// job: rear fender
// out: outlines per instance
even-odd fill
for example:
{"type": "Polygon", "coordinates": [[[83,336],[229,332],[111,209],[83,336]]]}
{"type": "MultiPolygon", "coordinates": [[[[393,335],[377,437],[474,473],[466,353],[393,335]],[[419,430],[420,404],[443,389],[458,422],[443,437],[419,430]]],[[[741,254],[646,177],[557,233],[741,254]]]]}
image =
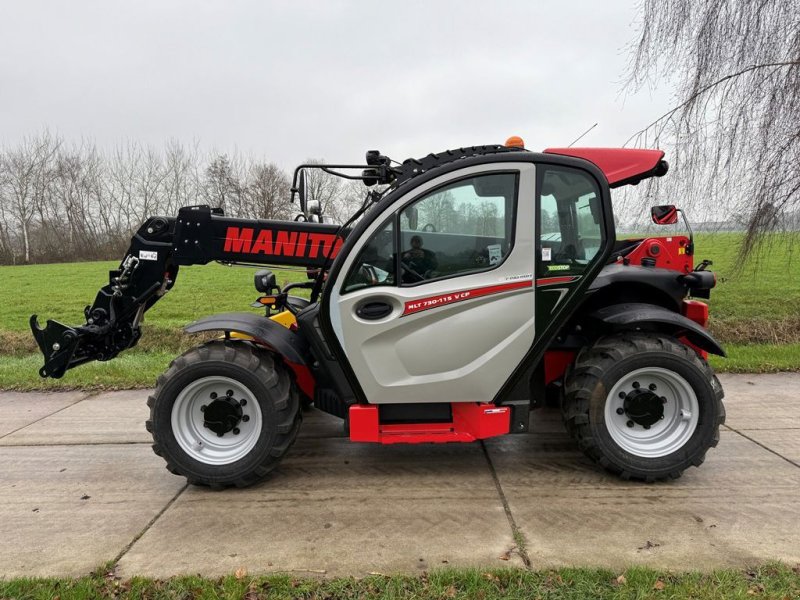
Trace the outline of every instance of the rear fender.
{"type": "Polygon", "coordinates": [[[258,344],[266,347],[281,357],[286,364],[294,372],[300,390],[312,399],[314,395],[314,379],[308,366],[309,345],[305,338],[282,325],[264,316],[247,313],[232,312],[214,315],[197,320],[187,325],[185,331],[191,334],[209,331],[235,332],[249,336],[258,344]]]}
{"type": "Polygon", "coordinates": [[[680,314],[656,305],[640,303],[625,303],[607,306],[592,313],[588,317],[589,324],[600,329],[604,333],[613,333],[626,330],[642,330],[653,329],[672,334],[678,337],[684,337],[693,345],[707,352],[721,356],[726,356],[725,352],[717,341],[699,324],[680,314]]]}

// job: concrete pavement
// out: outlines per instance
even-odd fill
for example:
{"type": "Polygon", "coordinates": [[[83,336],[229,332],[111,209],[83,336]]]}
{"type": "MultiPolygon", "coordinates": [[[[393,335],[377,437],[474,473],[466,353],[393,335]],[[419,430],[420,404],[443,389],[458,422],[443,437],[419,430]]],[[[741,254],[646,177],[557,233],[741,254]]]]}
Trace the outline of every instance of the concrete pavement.
{"type": "Polygon", "coordinates": [[[720,444],[700,469],[691,469],[678,481],[648,485],[621,481],[596,468],[578,451],[561,426],[557,411],[534,411],[532,433],[465,445],[380,446],[351,443],[342,437],[341,421],[316,411],[306,412],[299,439],[273,477],[255,488],[217,492],[189,486],[163,469],[163,461],[152,453],[144,426],[147,392],[33,394],[0,393],[0,576],[84,574],[108,560],[116,560],[122,576],[197,573],[214,576],[244,567],[250,572],[284,571],[333,575],[361,575],[371,572],[414,572],[444,566],[601,566],[618,569],[635,563],[677,569],[741,566],[769,559],[800,562],[800,419],[795,408],[795,390],[800,388],[800,374],[722,376],[728,416],[720,444]]]}

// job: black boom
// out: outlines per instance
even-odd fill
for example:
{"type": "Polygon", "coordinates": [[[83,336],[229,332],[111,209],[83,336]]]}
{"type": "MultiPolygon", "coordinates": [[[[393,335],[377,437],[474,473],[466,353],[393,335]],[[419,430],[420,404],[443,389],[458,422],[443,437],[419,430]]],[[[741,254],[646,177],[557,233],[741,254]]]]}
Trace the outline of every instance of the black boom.
{"type": "Polygon", "coordinates": [[[342,242],[339,226],[319,223],[241,219],[226,217],[221,210],[203,206],[180,208],[177,218],[155,217],[148,219],[133,236],[130,246],[118,269],[110,271],[108,284],[99,291],[93,304],[84,311],[86,324],[73,328],[49,319],[42,329],[35,314],[30,319],[31,330],[46,361],[40,372],[41,376],[59,378],[69,369],[92,360],[107,361],[136,344],[141,334],[140,323],[142,315],[174,285],[180,265],[205,264],[209,262],[269,264],[323,269],[336,254],[342,242]]]}

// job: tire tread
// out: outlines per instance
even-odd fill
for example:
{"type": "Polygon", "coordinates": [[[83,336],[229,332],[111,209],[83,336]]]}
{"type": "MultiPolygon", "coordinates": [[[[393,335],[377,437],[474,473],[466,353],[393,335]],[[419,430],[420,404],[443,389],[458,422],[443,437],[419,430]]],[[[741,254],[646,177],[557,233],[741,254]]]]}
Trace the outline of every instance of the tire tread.
{"type": "Polygon", "coordinates": [[[652,352],[667,352],[691,363],[703,373],[711,383],[714,394],[716,421],[713,425],[713,434],[690,460],[691,465],[700,466],[704,461],[707,450],[717,446],[720,437],[719,428],[724,424],[726,415],[722,399],[724,395],[721,385],[709,364],[695,351],[676,339],[665,335],[636,332],[626,332],[599,339],[592,347],[582,350],[568,369],[565,378],[564,394],[562,404],[562,418],[568,432],[576,441],[580,449],[597,464],[625,479],[635,479],[648,482],[657,480],[676,479],[682,475],[683,469],[672,468],[658,475],[615,463],[605,453],[593,434],[590,421],[590,405],[594,390],[601,384],[602,375],[622,360],[637,354],[652,352]]]}
{"type": "Polygon", "coordinates": [[[249,486],[261,480],[274,470],[296,439],[302,419],[299,396],[293,380],[285,368],[268,352],[249,343],[226,340],[214,340],[191,349],[171,362],[167,370],[159,377],[153,394],[148,397],[147,404],[150,409],[150,417],[146,422],[147,430],[152,433],[154,442],[152,448],[155,454],[165,459],[167,471],[183,476],[193,485],[204,485],[216,490],[232,486],[241,488],[249,486]],[[219,361],[236,364],[251,372],[271,390],[270,397],[277,413],[276,435],[272,446],[259,463],[248,472],[220,480],[199,478],[196,474],[183,469],[169,454],[160,441],[154,426],[157,401],[165,386],[185,369],[190,366],[209,361],[219,361]]]}

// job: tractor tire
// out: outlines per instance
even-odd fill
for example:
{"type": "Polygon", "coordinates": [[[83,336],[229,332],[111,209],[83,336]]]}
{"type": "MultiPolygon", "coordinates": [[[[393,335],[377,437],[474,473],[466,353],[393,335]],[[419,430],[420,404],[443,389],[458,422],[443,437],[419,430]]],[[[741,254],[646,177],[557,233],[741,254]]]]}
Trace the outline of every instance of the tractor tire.
{"type": "Polygon", "coordinates": [[[154,394],[148,398],[150,417],[146,425],[154,440],[153,451],[166,460],[168,471],[187,478],[189,483],[217,488],[248,486],[262,479],[275,468],[296,438],[301,421],[300,400],[293,380],[283,366],[268,353],[247,342],[215,340],[191,349],[173,361],[166,372],[159,377],[154,394]]]}
{"type": "Polygon", "coordinates": [[[687,467],[702,465],[708,449],[716,446],[719,440],[719,429],[725,420],[722,387],[710,366],[692,349],[670,336],[639,332],[618,334],[600,339],[591,347],[581,352],[566,376],[562,414],[567,430],[590,459],[624,479],[650,481],[679,478],[687,467]]]}

